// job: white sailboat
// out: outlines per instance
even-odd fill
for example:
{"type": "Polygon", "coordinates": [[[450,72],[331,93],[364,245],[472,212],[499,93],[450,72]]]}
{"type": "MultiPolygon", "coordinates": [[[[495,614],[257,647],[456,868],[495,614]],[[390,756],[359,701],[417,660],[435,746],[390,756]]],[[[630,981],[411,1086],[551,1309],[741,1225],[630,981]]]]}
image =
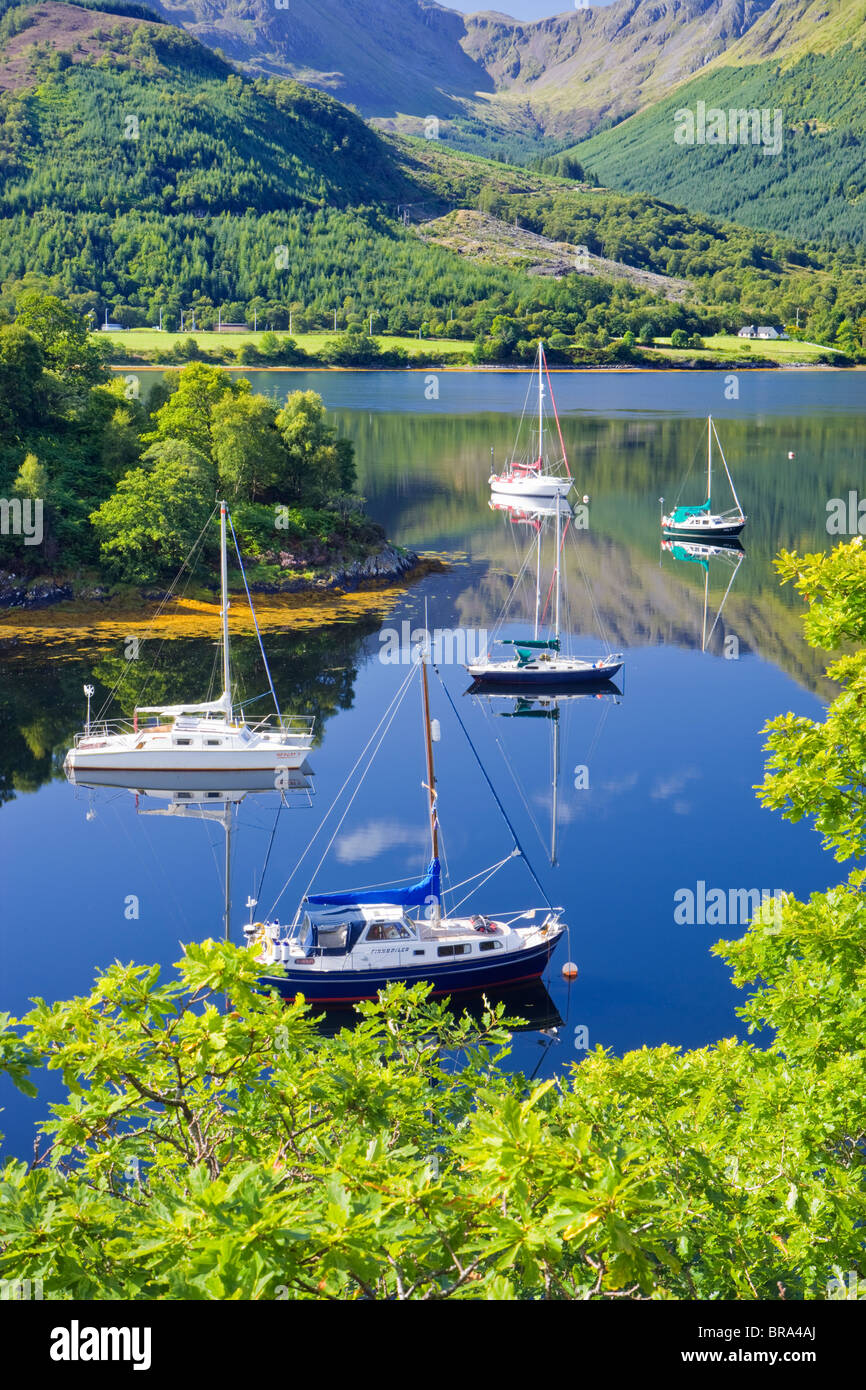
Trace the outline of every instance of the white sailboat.
{"type": "MultiPolygon", "coordinates": [[[[517,448],[501,473],[492,473],[488,481],[493,492],[512,498],[549,498],[566,497],[572,486],[572,480],[569,469],[542,343],[540,341],[537,362],[538,405],[537,441],[531,430],[526,456],[521,459],[515,457],[517,448]],[[553,461],[545,449],[544,406],[544,377],[547,373],[549,393],[561,452],[553,461]]],[[[519,440],[526,411],[525,405],[518,433],[519,440]]]]}
{"type": "Polygon", "coordinates": [[[135,775],[131,780],[138,781],[142,773],[155,771],[174,773],[271,771],[300,768],[311,748],[314,719],[305,716],[286,718],[281,714],[271,683],[277,713],[247,724],[242,711],[235,711],[232,704],[228,612],[226,505],[220,502],[221,553],[221,631],[223,692],[217,700],[135,708],[133,720],[89,720],[89,699],[93,687],[84,687],[88,697],[88,716],[85,729],[75,736],[74,745],[66,754],[64,769],[81,780],[94,773],[119,772],[135,775]],[[140,716],[156,716],[155,722],[139,726],[140,716]]]}
{"type": "Polygon", "coordinates": [[[470,677],[486,685],[494,683],[516,688],[589,684],[610,680],[623,667],[622,653],[609,653],[603,656],[572,656],[561,652],[561,581],[562,515],[572,516],[568,504],[557,498],[555,503],[554,596],[554,619],[552,635],[541,637],[541,546],[543,532],[539,530],[537,541],[534,633],[532,639],[512,638],[497,638],[500,644],[513,646],[515,654],[510,660],[491,660],[488,650],[480,660],[466,667],[470,677]]]}
{"type": "Polygon", "coordinates": [[[694,539],[736,538],[744,528],[747,519],[737,496],[727,463],[712,417],[707,418],[707,500],[699,505],[677,506],[667,515],[663,514],[661,520],[662,531],[667,535],[690,537],[694,539]],[[722,512],[714,512],[712,506],[713,438],[715,438],[734,501],[734,507],[722,512]]]}

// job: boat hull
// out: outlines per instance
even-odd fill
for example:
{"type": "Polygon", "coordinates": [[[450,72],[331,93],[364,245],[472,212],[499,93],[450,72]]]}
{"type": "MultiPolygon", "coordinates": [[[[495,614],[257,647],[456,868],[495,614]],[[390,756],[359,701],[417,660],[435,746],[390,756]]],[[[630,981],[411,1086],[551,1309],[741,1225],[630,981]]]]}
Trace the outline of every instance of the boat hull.
{"type": "Polygon", "coordinates": [[[572,486],[572,479],[538,476],[523,478],[505,478],[498,475],[492,475],[489,480],[492,491],[503,496],[528,500],[534,498],[541,500],[567,496],[572,486]]]}
{"type": "Polygon", "coordinates": [[[502,953],[496,960],[482,961],[477,957],[465,962],[454,960],[440,966],[425,965],[381,970],[351,970],[317,971],[307,967],[285,966],[285,976],[264,976],[261,983],[271,987],[287,1000],[302,995],[310,1001],[323,1004],[351,1003],[374,998],[391,982],[410,984],[422,982],[432,983],[434,997],[471,992],[538,979],[546,967],[552,953],[564,932],[560,929],[539,945],[502,953]]]}
{"type": "Polygon", "coordinates": [[[565,668],[523,667],[511,662],[471,666],[466,668],[471,677],[481,686],[501,685],[523,689],[571,688],[577,686],[606,687],[607,683],[621,670],[622,662],[607,664],[600,667],[588,664],[584,667],[565,668]]]}
{"type": "Polygon", "coordinates": [[[663,523],[662,530],[665,536],[689,538],[693,540],[710,539],[734,539],[738,537],[744,528],[746,519],[738,522],[700,525],[678,525],[663,523]]]}
{"type": "Polygon", "coordinates": [[[188,749],[167,749],[156,751],[125,749],[114,752],[104,749],[72,750],[67,756],[64,767],[80,778],[92,773],[121,772],[133,774],[137,777],[144,773],[234,773],[291,770],[300,768],[309,754],[309,747],[298,748],[249,750],[193,750],[192,758],[188,749]]]}

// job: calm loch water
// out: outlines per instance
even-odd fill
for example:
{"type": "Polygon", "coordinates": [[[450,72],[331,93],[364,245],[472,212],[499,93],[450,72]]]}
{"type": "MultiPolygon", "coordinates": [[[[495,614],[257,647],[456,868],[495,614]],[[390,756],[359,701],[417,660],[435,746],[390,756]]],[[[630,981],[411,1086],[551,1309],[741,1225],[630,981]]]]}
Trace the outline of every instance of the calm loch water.
{"type": "MultiPolygon", "coordinates": [[[[550,899],[565,908],[571,939],[560,947],[543,991],[514,1004],[533,1024],[514,1038],[514,1065],[544,1074],[580,1059],[585,1044],[621,1051],[664,1042],[688,1048],[742,1032],[727,968],[708,952],[713,941],[743,927],[676,920],[676,895],[701,889],[722,888],[734,907],[739,889],[792,890],[802,897],[841,876],[807,825],[792,826],[760,808],[752,788],[762,776],[762,725],[786,709],[816,717],[831,694],[818,655],[803,643],[797,598],[777,584],[772,557],[781,548],[827,548],[827,502],[862,486],[866,404],[862,373],[805,372],[721,374],[558,373],[553,379],[578,496],[588,495],[587,525],[566,542],[564,586],[569,627],[583,652],[600,648],[600,630],[626,658],[617,696],[564,700],[554,709],[472,697],[463,667],[444,660],[439,673],[550,899]],[[682,501],[702,501],[705,419],[712,412],[748,519],[740,563],[661,551],[658,499],[673,502],[691,467],[682,501]],[[580,967],[577,982],[564,982],[560,965],[570,957],[580,967]]],[[[307,783],[285,793],[237,789],[230,800],[232,935],[240,941],[247,896],[289,917],[331,835],[333,816],[286,888],[286,881],[409,668],[386,660],[403,631],[428,626],[456,633],[451,650],[491,632],[535,537],[533,523],[489,508],[488,465],[510,450],[527,385],[522,373],[258,373],[253,388],[281,397],[290,390],[316,388],[356,446],[360,492],[393,541],[450,558],[450,566],[405,589],[319,603],[268,606],[265,641],[284,709],[316,713],[319,733],[307,783]]],[[[172,965],[182,942],[223,933],[226,803],[201,814],[165,796],[69,787],[61,772],[64,751],[83,714],[82,684],[92,679],[102,695],[124,670],[124,639],[143,616],[54,611],[0,617],[0,806],[3,900],[1,1008],[20,1015],[29,997],[62,998],[87,990],[97,969],[116,958],[172,965]]],[[[428,859],[418,682],[409,691],[314,883],[323,890],[415,876],[428,859]]],[[[512,842],[437,678],[430,693],[442,734],[436,748],[445,857],[454,883],[503,858],[512,842]]],[[[213,676],[216,629],[207,610],[165,632],[148,699],[203,696],[213,676]]],[[[494,913],[533,904],[539,895],[523,865],[512,860],[471,903],[494,913]]],[[[3,1087],[5,1150],[26,1155],[32,1150],[33,1124],[57,1086],[50,1076],[36,1107],[3,1087]]],[[[234,642],[241,693],[248,699],[266,688],[250,634],[234,642]]],[[[513,600],[510,631],[526,633],[534,605],[534,569],[513,600]]],[[[160,643],[141,644],[148,667],[160,643]]],[[[552,539],[542,536],[548,570],[552,539]]]]}

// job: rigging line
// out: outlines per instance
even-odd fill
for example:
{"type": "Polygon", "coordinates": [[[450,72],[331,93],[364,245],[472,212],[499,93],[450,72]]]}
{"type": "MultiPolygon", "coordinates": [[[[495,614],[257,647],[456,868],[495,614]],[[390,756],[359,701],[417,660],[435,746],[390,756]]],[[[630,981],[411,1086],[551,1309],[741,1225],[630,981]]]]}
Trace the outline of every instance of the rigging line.
{"type": "Polygon", "coordinates": [[[256,900],[258,901],[264,880],[273,846],[278,823],[281,812],[285,803],[285,799],[281,796],[274,820],[264,864],[255,895],[256,900]]]}
{"type": "Polygon", "coordinates": [[[542,848],[546,853],[546,847],[542,833],[525,791],[507,755],[493,724],[494,716],[482,703],[482,711],[486,721],[490,726],[490,733],[503,758],[506,767],[511,777],[524,808],[538,838],[542,848]]]}
{"type": "Polygon", "coordinates": [[[694,469],[696,460],[703,447],[703,440],[695,448],[687,473],[681,482],[675,498],[675,506],[679,503],[679,499],[694,469]]]}
{"type": "MultiPolygon", "coordinates": [[[[535,383],[535,373],[531,368],[528,375],[528,383],[523,407],[520,418],[518,422],[511,452],[511,460],[512,464],[515,458],[521,430],[527,411],[530,394],[535,383]]],[[[507,467],[509,460],[506,460],[507,467]]]]}
{"type": "Polygon", "coordinates": [[[593,590],[580,553],[580,543],[577,538],[577,528],[572,530],[572,537],[581,575],[598,632],[609,654],[611,650],[610,641],[606,626],[594,598],[593,590]]]}
{"type": "Polygon", "coordinates": [[[500,614],[493,628],[491,639],[488,643],[488,652],[497,638],[498,633],[504,625],[511,605],[514,600],[530,560],[534,552],[534,547],[530,547],[529,551],[525,557],[520,569],[515,577],[511,590],[504,603],[500,614]]]}
{"type": "MultiPolygon", "coordinates": [[[[216,506],[214,506],[191,549],[157,608],[154,614],[149,627],[140,641],[145,642],[149,639],[156,623],[170,600],[184,570],[189,564],[216,512],[216,506]]],[[[101,718],[117,690],[123,678],[121,674],[103,704],[96,718],[101,718]]],[[[191,568],[184,586],[184,593],[192,577],[191,568]]],[[[153,661],[155,662],[164,644],[164,638],[153,661]]],[[[152,674],[152,665],[146,679],[152,674]]]]}
{"type": "Polygon", "coordinates": [[[561,430],[548,366],[545,358],[544,364],[553,412],[562,451],[562,457],[569,477],[573,476],[567,459],[567,455],[561,430]]]}
{"type": "Polygon", "coordinates": [[[602,702],[603,704],[603,710],[586,755],[588,764],[590,763],[600,740],[603,730],[609,716],[611,702],[606,700],[602,702]]]}
{"type": "Polygon", "coordinates": [[[452,887],[452,892],[456,892],[463,887],[493,870],[497,869],[502,866],[515,856],[515,851],[511,851],[509,854],[495,864],[479,871],[475,874],[470,876],[452,887]]]}
{"type": "Polygon", "coordinates": [[[403,682],[362,750],[314,832],[291,873],[271,906],[269,912],[273,911],[324,826],[327,820],[352,778],[393,706],[402,697],[415,675],[416,668],[412,666],[403,682]]]}
{"type": "MultiPolygon", "coordinates": [[[[541,623],[543,624],[555,583],[555,570],[550,582],[550,584],[541,617],[541,623]]],[[[568,533],[571,517],[566,518],[566,524],[561,538],[559,552],[559,564],[561,568],[562,553],[568,533]]]]}
{"type": "Polygon", "coordinates": [[[256,615],[252,601],[245,571],[234,528],[231,514],[227,512],[227,516],[239,564],[250,611],[252,615],[259,646],[278,718],[282,721],[282,717],[262,640],[256,615]]]}
{"type": "MultiPolygon", "coordinates": [[[[168,874],[156,851],[144,825],[140,827],[144,840],[160,876],[164,879],[172,899],[176,919],[182,930],[190,926],[189,920],[175,890],[173,877],[168,874]]],[[[134,855],[136,859],[140,858],[140,845],[134,841],[129,829],[120,814],[117,798],[113,798],[108,804],[132,849],[134,855]]]]}
{"type": "Polygon", "coordinates": [[[710,632],[707,637],[705,645],[708,646],[711,638],[721,616],[726,601],[741,563],[743,557],[741,554],[736,565],[733,569],[732,574],[721,603],[718,610],[710,632]]]}
{"type": "Polygon", "coordinates": [[[484,886],[499,870],[510,858],[517,856],[521,852],[515,849],[510,856],[499,864],[493,866],[475,887],[458,902],[452,905],[451,912],[454,915],[459,909],[473,894],[484,886]]]}
{"type": "Polygon", "coordinates": [[[313,883],[343,824],[353,803],[360,791],[369,770],[382,743],[388,734],[408,688],[408,682],[404,682],[402,693],[371,755],[369,762],[364,769],[354,790],[336,826],[332,835],[315,868],[301,897],[301,903],[305,900],[313,883]]]}
{"type": "Polygon", "coordinates": [[[447,699],[468,743],[477,764],[512,835],[514,842],[522,857],[548,908],[552,911],[552,905],[522,846],[518,836],[475,748],[445,683],[436,666],[432,667],[436,673],[447,699]]]}

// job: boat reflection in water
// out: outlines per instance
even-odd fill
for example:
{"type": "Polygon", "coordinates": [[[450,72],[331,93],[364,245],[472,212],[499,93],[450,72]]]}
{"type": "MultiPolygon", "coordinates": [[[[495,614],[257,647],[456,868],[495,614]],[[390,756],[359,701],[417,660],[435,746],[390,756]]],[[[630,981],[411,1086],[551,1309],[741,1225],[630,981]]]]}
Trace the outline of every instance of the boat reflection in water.
{"type": "MultiPolygon", "coordinates": [[[[435,1002],[443,1004],[456,1020],[466,1014],[480,1023],[487,1008],[502,1002],[506,1017],[522,1020],[509,1030],[516,1033],[536,1032],[549,1037],[566,1022],[541,979],[507,988],[461,993],[453,998],[449,996],[435,1002]]],[[[318,1030],[325,1036],[332,1037],[344,1029],[355,1028],[364,1018],[352,1005],[333,1005],[323,1006],[313,1004],[318,1030]]]]}
{"type": "MultiPolygon", "coordinates": [[[[307,761],[301,767],[229,772],[206,771],[177,773],[153,771],[145,772],[142,779],[147,785],[129,785],[129,771],[116,770],[90,771],[83,775],[67,767],[67,780],[78,789],[94,793],[100,790],[124,790],[135,796],[137,814],[144,816],[164,816],[219,823],[225,831],[223,928],[225,941],[231,940],[231,864],[232,838],[239,807],[250,796],[277,795],[272,840],[280,812],[286,808],[311,804],[313,792],[313,772],[307,761]]],[[[88,816],[93,814],[92,796],[88,816]]]]}
{"type": "MultiPolygon", "coordinates": [[[[711,543],[668,538],[661,541],[661,553],[680,563],[689,563],[698,566],[704,572],[704,592],[701,634],[701,652],[711,649],[712,640],[721,623],[723,610],[740,568],[747,555],[738,539],[725,541],[717,540],[711,543]],[[708,617],[710,566],[712,561],[718,561],[730,570],[730,577],[712,626],[708,628],[708,617]]],[[[723,648],[723,635],[721,631],[716,641],[716,650],[723,648]]]]}
{"type": "MultiPolygon", "coordinates": [[[[522,686],[489,688],[485,681],[476,681],[466,692],[497,717],[530,722],[544,721],[550,727],[552,764],[551,789],[551,813],[548,855],[551,865],[557,864],[557,820],[560,768],[561,713],[576,701],[599,701],[618,705],[623,698],[621,689],[611,680],[600,680],[593,683],[584,683],[579,688],[558,686],[552,682],[549,686],[535,687],[529,695],[522,686]]],[[[497,736],[496,741],[511,776],[520,788],[524,804],[528,806],[530,802],[506,749],[497,736]]],[[[596,747],[607,713],[606,709],[591,742],[591,748],[596,747]]],[[[544,841],[536,824],[536,831],[544,841]]]]}

